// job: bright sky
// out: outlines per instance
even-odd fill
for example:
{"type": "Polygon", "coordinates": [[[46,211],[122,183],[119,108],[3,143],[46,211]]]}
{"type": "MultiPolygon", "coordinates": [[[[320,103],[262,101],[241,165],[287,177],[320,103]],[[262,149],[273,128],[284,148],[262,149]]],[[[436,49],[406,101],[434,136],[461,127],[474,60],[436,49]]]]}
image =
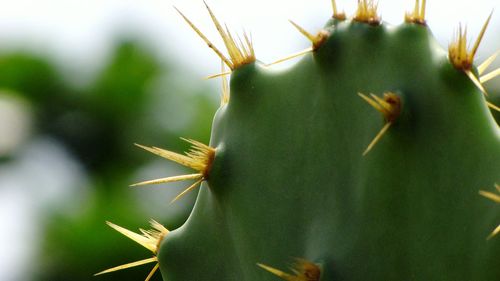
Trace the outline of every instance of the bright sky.
{"type": "MultiPolygon", "coordinates": [[[[218,71],[220,65],[219,60],[187,26],[173,8],[173,4],[180,9],[201,28],[203,32],[217,44],[221,45],[201,0],[17,0],[0,0],[0,49],[7,47],[23,48],[51,54],[60,62],[71,61],[74,67],[72,71],[76,74],[83,69],[94,69],[99,66],[108,53],[114,37],[117,33],[135,33],[151,40],[155,48],[161,56],[173,56],[180,60],[180,65],[191,65],[200,77],[218,71]]],[[[288,19],[292,19],[312,32],[317,31],[332,14],[330,0],[299,1],[279,0],[207,0],[221,21],[228,23],[233,30],[240,31],[244,28],[252,33],[258,59],[268,62],[302,49],[308,46],[308,42],[288,23],[288,19]]],[[[451,0],[428,0],[427,15],[429,24],[441,43],[446,47],[459,22],[468,24],[470,36],[476,36],[485,20],[494,7],[498,8],[498,0],[455,1],[451,0]]],[[[394,24],[402,22],[404,12],[413,8],[414,0],[379,0],[379,10],[384,20],[394,24]]],[[[494,35],[500,33],[500,14],[496,13],[493,17],[480,54],[488,55],[500,48],[500,37],[494,35]]],[[[356,1],[337,0],[337,5],[351,16],[355,10],[356,1]]]]}

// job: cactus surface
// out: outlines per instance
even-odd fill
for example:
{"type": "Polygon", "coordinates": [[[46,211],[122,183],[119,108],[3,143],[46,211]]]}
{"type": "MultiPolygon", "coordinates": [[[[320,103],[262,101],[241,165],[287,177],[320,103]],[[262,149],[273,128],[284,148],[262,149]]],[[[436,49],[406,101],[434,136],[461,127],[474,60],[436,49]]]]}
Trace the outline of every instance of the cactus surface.
{"type": "Polygon", "coordinates": [[[425,22],[425,1],[416,1],[414,11],[407,13],[403,25],[391,26],[382,22],[373,1],[360,1],[355,15],[349,19],[339,11],[333,1],[334,15],[317,35],[311,34],[294,24],[313,44],[295,65],[285,71],[277,71],[255,60],[251,41],[247,35],[242,43],[219,24],[213,13],[209,11],[228,49],[229,57],[225,57],[189,20],[185,18],[231,69],[230,99],[226,87],[223,102],[215,117],[209,147],[193,141],[193,150],[185,156],[157,148],[145,148],[153,153],[195,169],[195,174],[165,178],[142,183],[163,183],[180,180],[195,180],[187,191],[193,190],[201,183],[197,200],[191,215],[182,227],[171,231],[144,231],[140,234],[121,232],[152,251],[155,257],[143,261],[158,263],[164,280],[175,281],[237,280],[256,281],[286,280],[291,281],[466,280],[487,281],[500,280],[500,238],[494,236],[500,217],[500,198],[495,191],[500,181],[500,131],[490,111],[496,107],[488,101],[483,84],[495,76],[495,70],[483,76],[491,59],[477,68],[473,60],[487,24],[471,48],[467,48],[467,39],[462,29],[447,51],[437,43],[425,22]]]}

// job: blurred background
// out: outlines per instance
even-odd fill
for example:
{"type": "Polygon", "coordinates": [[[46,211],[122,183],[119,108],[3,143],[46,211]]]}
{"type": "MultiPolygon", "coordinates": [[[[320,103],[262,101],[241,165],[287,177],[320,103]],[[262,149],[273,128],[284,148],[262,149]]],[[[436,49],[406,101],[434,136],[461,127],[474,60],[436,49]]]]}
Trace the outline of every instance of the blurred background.
{"type": "MultiPolygon", "coordinates": [[[[150,253],[106,226],[104,222],[108,220],[130,229],[147,228],[149,219],[154,218],[173,230],[184,222],[190,211],[196,195],[194,191],[174,204],[169,201],[186,186],[182,183],[136,189],[127,187],[133,182],[187,172],[181,167],[134,147],[133,143],[157,146],[180,152],[188,147],[178,137],[192,138],[208,143],[212,118],[219,104],[220,79],[207,80],[203,77],[220,72],[220,61],[173,10],[173,4],[190,17],[217,46],[223,47],[201,1],[139,0],[0,0],[0,248],[0,281],[48,280],[143,280],[152,266],[146,266],[97,277],[91,275],[106,268],[150,257],[150,253]]],[[[269,62],[306,48],[309,44],[287,21],[291,18],[311,32],[317,31],[331,15],[330,0],[300,1],[270,0],[210,0],[210,4],[218,16],[236,32],[247,31],[252,33],[258,60],[269,62]]],[[[459,22],[467,25],[474,39],[492,9],[498,7],[498,0],[454,1],[429,0],[427,12],[428,24],[443,47],[448,45],[459,22]]],[[[479,51],[478,62],[500,49],[500,14],[495,13],[479,51]]],[[[380,0],[379,10],[384,20],[394,24],[402,23],[403,13],[413,7],[413,0],[398,1],[380,0]]],[[[500,105],[500,78],[486,84],[492,101],[500,105]]],[[[356,1],[338,1],[338,6],[350,15],[355,11],[356,1]]],[[[152,280],[162,280],[159,273],[152,280]]],[[[499,58],[492,68],[500,66],[499,58]]],[[[276,67],[288,67],[292,62],[276,67]]]]}

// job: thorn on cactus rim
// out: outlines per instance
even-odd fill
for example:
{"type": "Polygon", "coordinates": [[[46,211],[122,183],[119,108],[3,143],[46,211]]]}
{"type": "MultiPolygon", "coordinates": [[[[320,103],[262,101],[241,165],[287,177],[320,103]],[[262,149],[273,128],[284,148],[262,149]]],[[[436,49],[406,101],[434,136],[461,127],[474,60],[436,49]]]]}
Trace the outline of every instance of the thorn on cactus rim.
{"type": "MultiPolygon", "coordinates": [[[[221,91],[222,89],[221,98],[221,106],[225,105],[229,103],[230,95],[230,90],[228,80],[226,76],[224,74],[221,78],[221,91]]],[[[225,65],[223,61],[221,61],[221,72],[224,73],[225,71],[225,65]]]]}
{"type": "Polygon", "coordinates": [[[492,71],[487,74],[484,75],[479,78],[479,81],[482,83],[484,83],[497,77],[500,76],[500,68],[496,68],[498,69],[492,71]]]}
{"type": "Polygon", "coordinates": [[[221,60],[221,72],[217,74],[211,75],[204,78],[208,80],[221,77],[222,79],[222,88],[221,101],[221,105],[226,104],[229,102],[229,87],[228,83],[227,76],[228,75],[232,74],[232,70],[226,71],[225,64],[223,60],[221,60]]]}
{"type": "Polygon", "coordinates": [[[392,124],[396,121],[399,116],[401,112],[401,99],[396,94],[390,92],[384,93],[384,97],[383,99],[373,94],[370,94],[371,98],[361,93],[357,94],[370,105],[382,114],[384,118],[386,123],[376,136],[370,143],[363,153],[363,157],[370,152],[375,145],[379,142],[382,137],[388,130],[392,124]]]}
{"type": "Polygon", "coordinates": [[[145,280],[145,281],[149,281],[158,268],[159,266],[157,257],[154,257],[142,260],[141,260],[134,262],[129,263],[118,266],[102,271],[98,273],[94,274],[94,276],[110,273],[122,270],[147,264],[155,262],[156,263],[152,270],[150,272],[145,280]]]}
{"type": "Polygon", "coordinates": [[[478,73],[480,75],[482,75],[487,68],[491,65],[496,58],[500,52],[500,50],[496,52],[488,58],[482,63],[477,67],[478,73]]]}
{"type": "Polygon", "coordinates": [[[468,70],[464,70],[465,73],[478,89],[486,96],[488,96],[486,89],[484,87],[481,82],[472,72],[473,71],[468,70]]]}
{"type": "Polygon", "coordinates": [[[313,48],[314,47],[309,47],[303,50],[287,56],[287,57],[282,58],[275,61],[264,66],[269,67],[286,61],[299,57],[314,51],[313,48]]]}
{"type": "Polygon", "coordinates": [[[205,0],[204,3],[215,26],[223,41],[229,55],[228,59],[196,26],[178,9],[174,5],[174,8],[183,18],[188,24],[198,35],[217,55],[231,70],[233,70],[243,65],[255,62],[255,54],[251,37],[246,34],[248,33],[243,33],[244,41],[239,37],[234,38],[227,26],[222,26],[219,22],[205,0]]]}
{"type": "Polygon", "coordinates": [[[242,65],[254,62],[255,60],[255,55],[252,41],[249,36],[245,32],[243,35],[245,40],[245,44],[241,39],[242,38],[237,37],[238,41],[236,41],[228,29],[227,25],[225,25],[225,31],[224,29],[207,3],[204,1],[206,7],[215,26],[224,42],[225,45],[231,59],[232,65],[231,69],[235,69],[242,65]]]}
{"type": "MultiPolygon", "coordinates": [[[[314,35],[310,33],[300,26],[291,20],[289,21],[292,25],[312,43],[312,47],[307,48],[303,50],[292,54],[265,65],[267,67],[269,67],[304,55],[314,51],[321,47],[321,46],[326,40],[330,35],[326,30],[322,30],[317,33],[319,34],[314,35]]],[[[345,16],[344,12],[338,14],[338,12],[335,0],[332,0],[332,5],[334,12],[334,18],[341,20],[345,20],[345,16]]],[[[222,73],[217,75],[209,76],[209,78],[217,77],[221,75],[225,75],[228,73],[222,73]]]]}
{"type": "Polygon", "coordinates": [[[313,50],[317,50],[325,41],[329,36],[328,32],[324,30],[319,31],[316,35],[313,35],[297,24],[291,20],[288,21],[302,34],[310,41],[311,41],[313,50]]]}
{"type": "Polygon", "coordinates": [[[496,106],[496,105],[488,101],[486,101],[488,107],[496,111],[500,112],[500,107],[496,106]]]}
{"type": "Polygon", "coordinates": [[[321,273],[320,268],[315,264],[304,259],[296,259],[296,261],[291,269],[294,273],[294,275],[284,272],[280,270],[261,263],[257,263],[258,266],[267,271],[275,275],[284,280],[289,281],[319,281],[321,273]]]}
{"type": "Polygon", "coordinates": [[[170,151],[155,147],[149,147],[137,144],[134,144],[141,148],[159,156],[195,170],[199,172],[197,173],[177,176],[173,176],[140,182],[130,186],[140,186],[174,182],[188,180],[196,180],[194,184],[191,185],[173,199],[171,202],[174,202],[199,185],[208,178],[212,163],[215,156],[215,149],[200,142],[194,140],[181,138],[183,140],[191,144],[190,150],[184,155],[170,151]]]}
{"type": "Polygon", "coordinates": [[[380,24],[381,20],[380,16],[379,16],[377,11],[378,7],[378,3],[372,0],[358,0],[358,6],[354,18],[355,21],[367,23],[371,25],[376,25],[380,24]]]}
{"type": "Polygon", "coordinates": [[[232,71],[222,71],[222,72],[205,77],[206,80],[207,78],[207,80],[216,78],[220,77],[224,77],[228,75],[232,74],[232,71]]]}
{"type": "Polygon", "coordinates": [[[210,48],[231,68],[233,66],[231,61],[225,57],[225,56],[201,31],[183,14],[179,9],[174,6],[174,8],[183,18],[188,24],[201,38],[208,46],[210,48]]]}
{"type": "Polygon", "coordinates": [[[205,179],[201,178],[200,179],[193,183],[193,184],[186,188],[180,193],[170,201],[170,203],[174,203],[175,202],[181,198],[189,192],[200,185],[203,181],[205,179]]]}
{"type": "MultiPolygon", "coordinates": [[[[487,191],[481,190],[480,189],[479,194],[497,203],[500,203],[500,195],[498,195],[494,193],[487,191]]],[[[500,233],[500,225],[498,225],[495,229],[487,238],[488,240],[492,238],[499,233],[500,233]]],[[[495,183],[495,187],[498,193],[500,194],[500,185],[495,183]]]]}
{"type": "Polygon", "coordinates": [[[160,244],[164,238],[169,232],[164,226],[154,220],[149,220],[152,228],[151,230],[146,230],[140,229],[141,234],[133,232],[120,226],[114,224],[110,222],[106,222],[109,226],[140,245],[149,250],[154,254],[154,257],[149,258],[133,262],[118,266],[102,271],[98,273],[94,274],[94,276],[113,272],[129,268],[140,266],[146,264],[155,262],[155,265],[146,278],[145,281],[149,281],[156,271],[158,270],[159,266],[158,260],[156,256],[160,244]]]}
{"type": "Polygon", "coordinates": [[[486,31],[493,14],[493,10],[488,17],[481,30],[477,39],[476,40],[472,49],[468,51],[467,42],[467,28],[462,28],[461,24],[460,24],[455,38],[448,48],[449,54],[449,61],[453,64],[455,68],[466,71],[470,71],[472,69],[474,60],[476,54],[483,37],[486,31]]]}
{"type": "Polygon", "coordinates": [[[344,12],[338,12],[336,1],[337,0],[333,0],[331,1],[333,12],[333,18],[337,19],[338,20],[342,20],[342,21],[346,19],[346,16],[344,12]]]}
{"type": "Polygon", "coordinates": [[[425,15],[426,11],[426,0],[423,0],[421,6],[420,4],[420,0],[416,0],[414,10],[411,12],[407,12],[405,15],[405,22],[409,23],[413,23],[422,25],[426,25],[425,15]]]}
{"type": "Polygon", "coordinates": [[[268,67],[290,60],[296,58],[314,51],[321,47],[322,44],[327,40],[330,35],[326,30],[321,30],[315,35],[313,35],[297,24],[291,20],[289,21],[292,25],[312,43],[312,46],[307,48],[303,50],[292,54],[265,65],[267,67],[268,67]]]}

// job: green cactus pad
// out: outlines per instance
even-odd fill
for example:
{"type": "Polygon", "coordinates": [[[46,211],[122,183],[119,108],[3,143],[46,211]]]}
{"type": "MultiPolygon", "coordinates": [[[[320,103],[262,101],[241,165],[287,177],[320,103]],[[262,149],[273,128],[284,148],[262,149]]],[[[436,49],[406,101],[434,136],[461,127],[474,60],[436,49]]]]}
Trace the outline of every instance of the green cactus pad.
{"type": "Polygon", "coordinates": [[[255,264],[261,263],[285,270],[296,256],[320,265],[322,281],[453,280],[500,280],[500,237],[486,239],[500,221],[500,206],[477,194],[482,189],[488,189],[500,181],[500,131],[487,106],[483,94],[462,70],[456,69],[448,60],[447,52],[437,44],[429,29],[423,24],[405,23],[398,26],[333,20],[325,28],[331,35],[316,51],[305,56],[287,71],[276,71],[257,62],[244,65],[233,71],[231,79],[231,100],[221,107],[215,116],[210,146],[216,149],[215,158],[208,177],[201,187],[193,212],[185,224],[165,237],[158,254],[162,275],[166,281],[280,280],[255,264]],[[401,100],[402,112],[366,157],[361,154],[386,122],[381,114],[359,97],[357,93],[374,94],[380,97],[387,92],[395,93],[401,100]]]}
{"type": "Polygon", "coordinates": [[[294,26],[312,42],[312,47],[300,53],[306,55],[290,69],[279,71],[256,61],[250,36],[239,40],[221,26],[210,9],[210,14],[228,50],[229,57],[225,57],[182,12],[185,20],[231,69],[230,98],[225,91],[221,106],[214,119],[210,146],[191,140],[192,149],[185,155],[153,147],[141,147],[160,156],[194,169],[198,173],[141,182],[137,185],[164,183],[182,180],[196,180],[177,198],[201,185],[194,209],[183,227],[169,231],[154,221],[154,230],[135,233],[112,224],[115,229],[153,252],[154,257],[100,272],[106,273],[145,263],[156,262],[147,280],[160,268],[165,281],[272,281],[280,278],[287,281],[385,281],[392,280],[487,281],[500,280],[500,238],[494,235],[500,231],[500,197],[488,189],[495,187],[500,191],[500,131],[488,107],[495,107],[485,99],[483,81],[499,75],[497,70],[481,76],[494,56],[476,70],[473,66],[474,56],[491,17],[487,21],[471,51],[467,47],[467,39],[462,28],[447,52],[438,45],[425,23],[425,1],[417,1],[413,12],[406,14],[404,24],[394,27],[380,21],[375,1],[358,1],[358,9],[352,20],[346,20],[345,13],[339,13],[333,0],[334,16],[317,35],[312,35],[293,22],[294,26]]]}

